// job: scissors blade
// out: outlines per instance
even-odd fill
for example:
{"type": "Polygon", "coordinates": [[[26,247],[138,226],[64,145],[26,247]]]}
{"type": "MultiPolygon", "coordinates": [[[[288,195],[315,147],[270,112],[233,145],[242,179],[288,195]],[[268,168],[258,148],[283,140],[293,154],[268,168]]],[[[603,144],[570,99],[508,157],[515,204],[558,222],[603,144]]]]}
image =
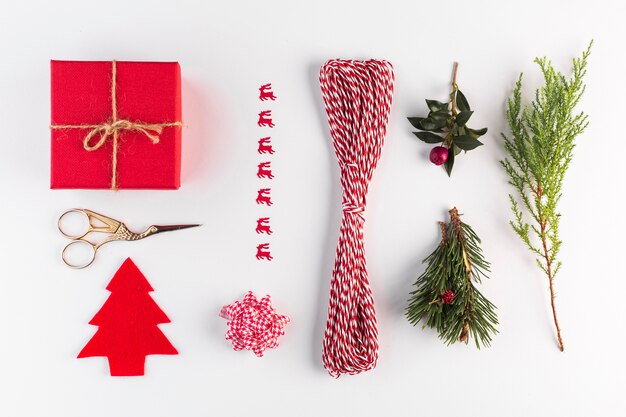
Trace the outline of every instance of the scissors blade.
{"type": "Polygon", "coordinates": [[[157,225],[153,226],[156,227],[156,232],[154,232],[154,234],[158,233],[165,232],[180,230],[195,227],[201,226],[201,224],[184,224],[182,225],[165,225],[161,226],[157,225]]]}

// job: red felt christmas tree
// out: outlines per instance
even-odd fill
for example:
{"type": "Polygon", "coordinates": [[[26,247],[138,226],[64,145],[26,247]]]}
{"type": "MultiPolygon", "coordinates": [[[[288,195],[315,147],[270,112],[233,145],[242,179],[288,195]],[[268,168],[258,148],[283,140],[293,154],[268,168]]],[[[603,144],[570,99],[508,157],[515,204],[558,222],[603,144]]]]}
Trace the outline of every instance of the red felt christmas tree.
{"type": "Polygon", "coordinates": [[[137,376],[144,375],[145,355],[162,354],[172,355],[179,354],[166,337],[156,325],[163,323],[170,323],[169,319],[149,295],[153,290],[144,276],[129,257],[118,270],[106,288],[111,294],[100,310],[88,324],[99,326],[98,330],[78,355],[78,358],[98,356],[104,356],[108,358],[111,376],[137,376]]]}

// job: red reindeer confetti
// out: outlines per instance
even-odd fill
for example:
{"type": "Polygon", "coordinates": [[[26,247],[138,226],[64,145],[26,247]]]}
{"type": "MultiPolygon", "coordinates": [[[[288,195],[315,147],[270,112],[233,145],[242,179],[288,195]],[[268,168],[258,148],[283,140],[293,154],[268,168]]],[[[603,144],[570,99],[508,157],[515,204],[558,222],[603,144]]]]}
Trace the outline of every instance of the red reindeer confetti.
{"type": "Polygon", "coordinates": [[[252,292],[248,292],[241,301],[237,301],[222,308],[220,316],[227,319],[229,328],[224,339],[231,341],[234,350],[239,351],[244,349],[253,351],[256,356],[262,357],[266,349],[276,348],[278,344],[278,338],[284,334],[284,329],[290,320],[287,316],[278,314],[273,307],[268,294],[259,301],[252,292]]]}
{"type": "Polygon", "coordinates": [[[271,167],[271,163],[270,161],[266,161],[259,164],[258,165],[257,177],[260,178],[273,179],[274,177],[272,173],[271,167]]]}
{"type": "Polygon", "coordinates": [[[257,123],[259,127],[266,127],[273,128],[275,125],[272,118],[271,110],[264,110],[266,111],[261,111],[258,115],[258,121],[257,123]]]}
{"type": "Polygon", "coordinates": [[[273,93],[271,83],[270,83],[262,85],[259,89],[260,93],[258,98],[262,101],[270,100],[273,101],[277,98],[273,93]]]}
{"type": "Polygon", "coordinates": [[[266,234],[270,235],[273,233],[270,226],[270,218],[268,217],[262,217],[257,220],[256,233],[259,234],[266,234]]]}
{"type": "Polygon", "coordinates": [[[257,260],[266,260],[270,261],[274,258],[271,255],[270,248],[270,244],[268,243],[265,243],[257,245],[257,251],[256,256],[257,260]]]}
{"type": "MultiPolygon", "coordinates": [[[[257,152],[262,155],[273,155],[275,152],[271,142],[271,136],[259,138],[257,152]]],[[[274,126],[271,110],[264,110],[258,113],[258,120],[257,124],[261,128],[267,127],[272,128],[276,127],[274,126]]],[[[274,179],[271,167],[271,161],[265,161],[258,164],[257,177],[260,179],[274,179]]],[[[256,201],[258,205],[272,206],[271,192],[271,188],[262,188],[258,190],[256,201]]],[[[271,255],[269,243],[262,243],[257,245],[256,260],[265,260],[270,261],[274,258],[271,255]]],[[[270,227],[269,221],[269,217],[260,217],[257,221],[255,232],[259,234],[271,235],[273,233],[270,227]]],[[[259,99],[262,101],[270,100],[275,101],[277,97],[272,90],[272,85],[269,83],[260,86],[259,91],[259,99]]]]}
{"type": "Polygon", "coordinates": [[[261,154],[269,154],[273,155],[275,152],[271,143],[271,137],[265,137],[258,140],[258,153],[261,154]]]}
{"type": "Polygon", "coordinates": [[[271,189],[269,188],[263,188],[258,190],[258,194],[256,199],[256,203],[260,205],[265,205],[270,206],[273,204],[271,200],[271,189]]]}

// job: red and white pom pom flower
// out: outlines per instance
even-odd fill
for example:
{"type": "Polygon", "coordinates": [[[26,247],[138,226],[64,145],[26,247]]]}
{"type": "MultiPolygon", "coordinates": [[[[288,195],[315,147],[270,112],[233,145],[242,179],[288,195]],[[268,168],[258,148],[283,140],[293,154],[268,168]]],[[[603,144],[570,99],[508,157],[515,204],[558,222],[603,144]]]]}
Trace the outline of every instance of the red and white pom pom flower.
{"type": "Polygon", "coordinates": [[[287,316],[277,314],[271,303],[270,296],[266,295],[259,301],[252,292],[248,292],[241,301],[237,301],[222,308],[220,316],[227,319],[229,328],[225,336],[225,340],[230,340],[234,350],[238,351],[243,349],[252,350],[257,356],[261,357],[266,349],[278,347],[278,338],[284,334],[284,327],[291,320],[287,316]]]}

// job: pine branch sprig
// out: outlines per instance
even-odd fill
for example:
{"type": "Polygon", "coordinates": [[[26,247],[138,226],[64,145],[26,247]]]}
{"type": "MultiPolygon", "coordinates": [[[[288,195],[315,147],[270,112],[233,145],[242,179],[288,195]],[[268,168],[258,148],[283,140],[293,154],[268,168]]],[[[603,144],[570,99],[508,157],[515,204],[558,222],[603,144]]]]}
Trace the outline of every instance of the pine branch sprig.
{"type": "Polygon", "coordinates": [[[427,265],[425,270],[415,283],[416,288],[411,294],[406,313],[409,322],[414,325],[424,320],[423,326],[435,329],[441,338],[449,345],[458,341],[467,342],[473,337],[477,348],[490,345],[493,335],[497,333],[496,326],[498,322],[494,306],[474,285],[480,283],[482,278],[486,278],[491,266],[484,257],[480,245],[481,241],[471,227],[461,221],[457,209],[453,208],[450,212],[450,224],[439,223],[442,235],[440,244],[423,262],[427,265]]]}
{"type": "Polygon", "coordinates": [[[583,79],[586,74],[587,63],[593,40],[580,57],[573,60],[572,76],[567,77],[555,70],[551,62],[545,57],[533,60],[539,67],[544,80],[543,86],[535,91],[534,100],[527,106],[522,105],[522,74],[517,80],[512,97],[508,99],[506,115],[510,130],[510,135],[501,134],[507,156],[501,163],[515,192],[509,196],[513,218],[510,223],[514,231],[534,255],[538,267],[547,275],[550,288],[552,310],[560,350],[564,348],[555,308],[553,282],[562,265],[558,257],[562,242],[559,236],[560,216],[557,207],[562,197],[564,176],[572,160],[576,137],[583,133],[588,125],[587,115],[583,112],[575,112],[585,90],[583,79]]]}

